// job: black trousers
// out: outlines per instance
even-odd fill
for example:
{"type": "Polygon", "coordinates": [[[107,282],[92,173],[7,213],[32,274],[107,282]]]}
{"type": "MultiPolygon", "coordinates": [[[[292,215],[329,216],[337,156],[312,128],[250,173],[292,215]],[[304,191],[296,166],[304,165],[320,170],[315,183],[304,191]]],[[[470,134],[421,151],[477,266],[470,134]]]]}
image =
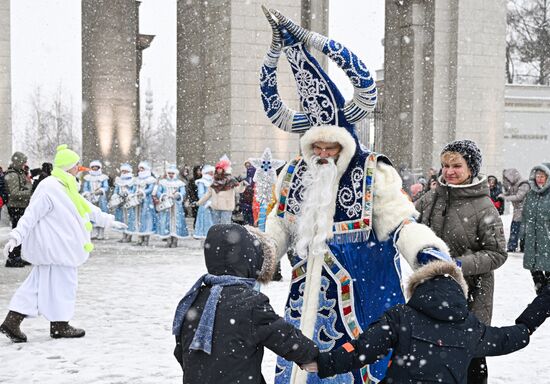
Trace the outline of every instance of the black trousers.
{"type": "Polygon", "coordinates": [[[488,379],[488,373],[487,366],[485,358],[475,358],[471,360],[468,370],[468,377],[467,384],[486,384],[488,379]]]}
{"type": "MultiPolygon", "coordinates": [[[[8,211],[10,218],[12,229],[16,227],[20,218],[22,217],[25,211],[25,208],[22,208],[8,207],[8,211]]],[[[21,257],[21,245],[20,245],[16,247],[15,247],[13,251],[9,253],[8,257],[11,259],[16,259],[21,257]]]]}
{"type": "Polygon", "coordinates": [[[541,289],[550,284],[550,271],[531,271],[532,276],[537,294],[541,291],[541,289]]]}

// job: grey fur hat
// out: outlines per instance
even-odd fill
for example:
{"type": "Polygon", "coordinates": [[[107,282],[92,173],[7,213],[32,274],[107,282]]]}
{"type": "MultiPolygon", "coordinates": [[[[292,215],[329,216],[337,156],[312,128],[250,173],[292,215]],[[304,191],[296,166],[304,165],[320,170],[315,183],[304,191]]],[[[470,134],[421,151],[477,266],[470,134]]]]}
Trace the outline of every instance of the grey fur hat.
{"type": "Polygon", "coordinates": [[[482,162],[482,155],[481,151],[475,142],[470,140],[457,140],[447,144],[442,150],[441,155],[447,152],[456,152],[462,155],[466,162],[472,174],[472,177],[476,177],[479,173],[481,168],[482,162]]]}

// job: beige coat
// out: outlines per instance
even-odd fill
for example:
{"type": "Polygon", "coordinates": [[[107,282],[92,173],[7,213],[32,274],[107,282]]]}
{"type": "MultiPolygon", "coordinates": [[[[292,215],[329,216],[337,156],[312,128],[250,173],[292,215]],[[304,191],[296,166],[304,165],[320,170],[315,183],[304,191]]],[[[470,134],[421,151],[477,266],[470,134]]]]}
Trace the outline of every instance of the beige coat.
{"type": "Polygon", "coordinates": [[[229,211],[233,211],[236,206],[236,194],[244,192],[247,184],[243,180],[237,187],[224,191],[217,192],[211,187],[209,187],[207,193],[198,201],[198,205],[204,205],[210,200],[211,203],[210,208],[214,210],[229,211]]]}

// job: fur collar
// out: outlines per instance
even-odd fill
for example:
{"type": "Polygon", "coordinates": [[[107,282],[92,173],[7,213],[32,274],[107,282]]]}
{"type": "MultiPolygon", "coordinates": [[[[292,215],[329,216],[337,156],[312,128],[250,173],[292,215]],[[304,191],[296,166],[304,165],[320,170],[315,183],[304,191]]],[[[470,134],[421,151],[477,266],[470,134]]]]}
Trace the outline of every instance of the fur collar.
{"type": "Polygon", "coordinates": [[[468,286],[463,276],[461,269],[453,263],[444,261],[433,261],[421,267],[412,274],[408,282],[407,289],[407,296],[411,297],[418,286],[419,286],[426,281],[434,278],[438,276],[449,276],[459,284],[466,298],[468,297],[468,286]]]}
{"type": "Polygon", "coordinates": [[[263,254],[263,262],[261,270],[256,280],[262,283],[267,283],[272,280],[273,274],[275,273],[277,262],[276,251],[276,247],[273,239],[268,235],[257,228],[247,225],[245,227],[248,231],[250,233],[258,239],[262,248],[263,254]]]}

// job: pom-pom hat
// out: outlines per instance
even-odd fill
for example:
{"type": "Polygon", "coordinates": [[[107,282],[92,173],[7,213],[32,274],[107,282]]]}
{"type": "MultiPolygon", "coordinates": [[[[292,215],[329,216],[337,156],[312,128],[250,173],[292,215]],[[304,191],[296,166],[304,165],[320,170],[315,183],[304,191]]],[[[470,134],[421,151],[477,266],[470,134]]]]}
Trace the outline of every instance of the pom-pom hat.
{"type": "Polygon", "coordinates": [[[472,174],[472,177],[476,177],[479,173],[481,168],[482,160],[482,155],[481,151],[478,147],[474,141],[468,140],[457,140],[447,144],[442,150],[441,155],[448,152],[454,152],[458,153],[465,159],[466,163],[472,174]]]}
{"type": "Polygon", "coordinates": [[[68,148],[67,144],[62,144],[57,147],[57,152],[55,156],[54,163],[54,167],[60,168],[66,171],[78,164],[80,157],[77,153],[68,148]]]}

